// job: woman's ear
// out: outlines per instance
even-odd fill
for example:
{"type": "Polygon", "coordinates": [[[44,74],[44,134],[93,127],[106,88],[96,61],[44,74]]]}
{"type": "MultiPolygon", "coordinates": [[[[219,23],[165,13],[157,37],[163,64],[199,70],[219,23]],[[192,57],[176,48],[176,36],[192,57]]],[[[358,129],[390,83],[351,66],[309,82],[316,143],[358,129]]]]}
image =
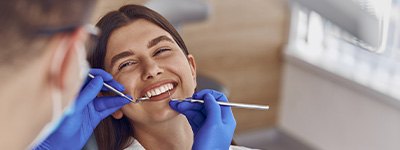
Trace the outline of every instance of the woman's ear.
{"type": "Polygon", "coordinates": [[[187,57],[191,70],[192,76],[194,81],[196,82],[196,74],[197,76],[196,71],[196,66],[195,59],[193,55],[189,54],[187,57]]]}
{"type": "Polygon", "coordinates": [[[113,117],[113,118],[117,119],[121,119],[123,116],[123,112],[120,110],[115,111],[112,115],[113,117]]]}

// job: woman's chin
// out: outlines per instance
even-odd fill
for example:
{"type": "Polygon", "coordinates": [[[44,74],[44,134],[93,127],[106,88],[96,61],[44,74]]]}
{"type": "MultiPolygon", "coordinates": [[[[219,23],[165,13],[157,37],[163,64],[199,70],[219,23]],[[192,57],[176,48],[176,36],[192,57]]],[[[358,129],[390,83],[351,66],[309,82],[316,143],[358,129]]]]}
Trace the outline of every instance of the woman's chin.
{"type": "Polygon", "coordinates": [[[152,122],[157,123],[161,123],[173,120],[175,118],[180,115],[179,114],[179,113],[175,111],[170,108],[166,109],[165,109],[152,113],[150,117],[151,117],[151,119],[149,118],[152,122]]]}
{"type": "Polygon", "coordinates": [[[122,109],[124,114],[134,122],[141,124],[156,124],[171,121],[178,116],[179,116],[179,113],[172,109],[169,105],[169,100],[162,100],[164,101],[159,101],[149,102],[145,101],[137,104],[131,104],[125,105],[122,109]]]}

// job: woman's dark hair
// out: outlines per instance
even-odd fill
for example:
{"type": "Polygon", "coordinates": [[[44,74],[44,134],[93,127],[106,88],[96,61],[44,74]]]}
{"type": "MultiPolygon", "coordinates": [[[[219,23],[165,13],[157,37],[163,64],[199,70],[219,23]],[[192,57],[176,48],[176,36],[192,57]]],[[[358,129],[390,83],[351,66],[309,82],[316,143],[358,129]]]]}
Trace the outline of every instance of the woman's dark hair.
{"type": "MultiPolygon", "coordinates": [[[[159,14],[154,11],[143,6],[137,5],[127,5],[120,8],[119,10],[110,12],[103,17],[101,19],[96,25],[102,32],[98,40],[98,44],[94,50],[88,54],[88,60],[92,68],[100,68],[104,69],[104,62],[107,51],[107,45],[110,37],[113,31],[117,29],[127,25],[139,19],[144,19],[151,22],[160,27],[171,34],[171,35],[175,41],[185,54],[188,55],[188,51],[182,39],[178,33],[170,23],[163,17],[159,14]]],[[[128,118],[124,117],[120,119],[114,119],[112,116],[110,116],[101,121],[94,131],[99,150],[120,150],[125,148],[129,146],[133,142],[129,140],[133,135],[133,127],[128,118]]]]}
{"type": "Polygon", "coordinates": [[[166,19],[156,12],[144,6],[138,5],[126,5],[122,7],[117,11],[113,11],[108,13],[100,19],[100,21],[95,25],[100,28],[101,32],[101,36],[99,37],[98,44],[95,50],[91,55],[89,53],[88,58],[89,62],[93,67],[98,68],[104,68],[104,59],[106,55],[108,40],[113,31],[117,29],[127,25],[139,19],[144,19],[153,23],[171,34],[171,35],[180,48],[181,48],[185,55],[188,55],[189,53],[184,42],[179,34],[175,29],[166,19]]]}

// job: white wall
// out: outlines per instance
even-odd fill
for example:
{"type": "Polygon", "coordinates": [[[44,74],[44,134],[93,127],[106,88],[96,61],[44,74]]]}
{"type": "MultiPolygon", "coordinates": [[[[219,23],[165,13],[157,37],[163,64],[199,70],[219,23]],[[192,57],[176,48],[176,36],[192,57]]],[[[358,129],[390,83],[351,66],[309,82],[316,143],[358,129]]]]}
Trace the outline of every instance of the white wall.
{"type": "Polygon", "coordinates": [[[327,75],[328,73],[319,72],[311,67],[307,67],[307,64],[289,60],[284,66],[284,72],[282,94],[282,101],[280,106],[279,126],[284,130],[314,147],[323,150],[400,150],[400,110],[398,106],[393,105],[393,99],[390,104],[382,97],[377,96],[367,90],[360,90],[343,80],[327,75]]]}

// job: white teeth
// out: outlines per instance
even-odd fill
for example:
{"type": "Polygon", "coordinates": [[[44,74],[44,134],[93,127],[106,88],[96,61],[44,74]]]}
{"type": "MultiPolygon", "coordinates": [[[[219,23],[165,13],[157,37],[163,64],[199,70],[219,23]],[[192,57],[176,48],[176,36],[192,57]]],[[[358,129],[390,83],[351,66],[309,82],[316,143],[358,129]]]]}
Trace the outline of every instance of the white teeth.
{"type": "Polygon", "coordinates": [[[164,91],[168,91],[169,89],[167,85],[162,86],[162,89],[164,89],[164,91]]]}
{"type": "Polygon", "coordinates": [[[152,90],[150,91],[152,96],[157,95],[155,91],[156,90],[152,90]]]}
{"type": "Polygon", "coordinates": [[[158,88],[156,89],[155,90],[155,91],[157,95],[161,94],[161,90],[158,88]]]}
{"type": "Polygon", "coordinates": [[[164,86],[160,86],[158,89],[160,90],[160,93],[163,93],[167,90],[163,88],[165,87],[164,86]]]}
{"type": "Polygon", "coordinates": [[[150,90],[146,92],[146,96],[149,97],[150,97],[154,96],[159,95],[168,91],[172,89],[173,89],[173,84],[169,83],[164,85],[163,85],[156,88],[150,90]]]}
{"type": "Polygon", "coordinates": [[[152,95],[150,91],[149,90],[146,94],[146,97],[151,97],[151,95],[152,95]]]}

